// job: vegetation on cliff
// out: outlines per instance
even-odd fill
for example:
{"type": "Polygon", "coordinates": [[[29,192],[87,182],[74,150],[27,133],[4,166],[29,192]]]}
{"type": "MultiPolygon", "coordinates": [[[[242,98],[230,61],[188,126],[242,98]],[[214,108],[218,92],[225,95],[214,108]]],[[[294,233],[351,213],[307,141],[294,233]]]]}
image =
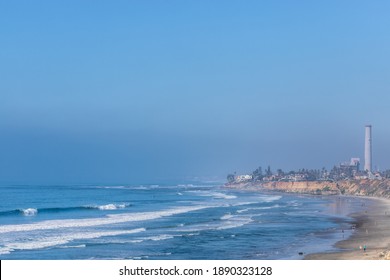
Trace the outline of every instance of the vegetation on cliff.
{"type": "Polygon", "coordinates": [[[333,182],[329,181],[309,181],[291,182],[277,181],[265,182],[252,182],[234,183],[226,184],[226,187],[243,189],[276,191],[307,194],[318,195],[347,195],[366,196],[390,198],[390,179],[374,180],[364,179],[362,180],[342,180],[333,182]]]}

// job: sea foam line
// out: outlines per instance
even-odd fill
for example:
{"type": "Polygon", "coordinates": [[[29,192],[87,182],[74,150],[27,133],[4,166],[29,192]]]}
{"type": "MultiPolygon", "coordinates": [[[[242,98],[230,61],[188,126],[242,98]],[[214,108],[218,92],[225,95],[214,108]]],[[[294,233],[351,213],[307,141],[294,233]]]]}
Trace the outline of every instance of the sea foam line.
{"type": "MultiPolygon", "coordinates": [[[[133,234],[145,231],[145,228],[137,228],[139,229],[116,231],[88,232],[84,232],[58,235],[59,236],[53,236],[41,238],[38,238],[34,240],[29,240],[26,242],[14,242],[6,244],[5,246],[0,248],[0,254],[8,254],[15,250],[28,250],[41,249],[61,245],[63,245],[75,240],[92,239],[103,237],[120,235],[127,234],[133,234]]],[[[80,247],[85,247],[85,245],[81,245],[80,247]]]]}
{"type": "Polygon", "coordinates": [[[272,206],[256,207],[249,208],[238,210],[237,209],[237,213],[242,213],[254,210],[256,211],[257,210],[266,210],[271,209],[278,208],[282,207],[278,204],[276,204],[272,206]]]}
{"type": "Polygon", "coordinates": [[[183,235],[174,235],[166,234],[162,234],[160,235],[152,236],[141,238],[135,239],[130,241],[126,241],[122,243],[141,243],[145,241],[160,241],[170,239],[177,237],[181,237],[183,235]]]}
{"type": "Polygon", "coordinates": [[[218,192],[210,191],[198,190],[194,190],[192,191],[186,191],[189,193],[196,194],[200,196],[208,197],[212,197],[218,199],[234,199],[238,197],[234,195],[230,195],[218,192]]]}
{"type": "Polygon", "coordinates": [[[214,221],[207,223],[203,223],[192,225],[182,227],[177,229],[176,231],[181,232],[198,232],[210,230],[222,230],[240,227],[253,222],[254,220],[251,218],[257,215],[233,215],[229,213],[220,217],[220,221],[214,221]]]}
{"type": "Polygon", "coordinates": [[[106,204],[108,205],[104,205],[96,206],[97,209],[102,210],[111,210],[122,209],[127,207],[127,204],[106,204]]]}
{"type": "Polygon", "coordinates": [[[29,224],[9,225],[5,225],[0,227],[0,233],[18,232],[25,231],[43,230],[67,228],[76,227],[89,227],[113,224],[129,222],[133,222],[151,220],[170,216],[204,209],[217,207],[221,207],[223,205],[200,205],[198,206],[193,206],[174,208],[160,211],[156,212],[143,212],[123,214],[109,215],[103,218],[77,219],[50,220],[29,224]]]}
{"type": "Polygon", "coordinates": [[[0,216],[19,215],[21,214],[25,216],[34,216],[40,213],[63,212],[71,211],[92,210],[112,210],[123,209],[131,206],[131,204],[129,203],[109,203],[111,204],[99,205],[94,205],[76,206],[64,207],[42,208],[35,208],[17,209],[5,211],[0,211],[0,216]]]}
{"type": "Polygon", "coordinates": [[[74,219],[50,220],[28,224],[8,225],[0,226],[0,234],[14,232],[19,232],[41,230],[46,230],[67,228],[90,227],[114,224],[130,222],[134,222],[152,220],[195,211],[212,208],[246,205],[256,203],[257,202],[239,202],[231,204],[222,203],[218,203],[206,205],[199,205],[179,207],[153,212],[141,212],[117,214],[108,215],[102,218],[74,219]]]}

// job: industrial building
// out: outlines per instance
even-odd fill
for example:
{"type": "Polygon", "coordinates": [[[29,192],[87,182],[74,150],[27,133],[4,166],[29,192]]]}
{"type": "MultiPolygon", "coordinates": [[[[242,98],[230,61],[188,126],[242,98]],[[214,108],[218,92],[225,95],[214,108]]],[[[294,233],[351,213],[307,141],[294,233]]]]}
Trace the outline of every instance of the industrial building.
{"type": "Polygon", "coordinates": [[[364,171],[371,173],[372,171],[372,126],[370,125],[366,125],[365,128],[365,150],[364,157],[365,155],[364,171]]]}

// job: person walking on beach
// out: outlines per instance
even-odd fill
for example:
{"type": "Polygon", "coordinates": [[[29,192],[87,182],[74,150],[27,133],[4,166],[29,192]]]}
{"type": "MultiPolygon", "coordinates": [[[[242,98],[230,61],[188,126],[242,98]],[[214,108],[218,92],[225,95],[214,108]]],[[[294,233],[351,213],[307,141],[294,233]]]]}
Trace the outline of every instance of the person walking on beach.
{"type": "Polygon", "coordinates": [[[363,248],[364,252],[366,251],[366,246],[365,244],[363,248]]]}

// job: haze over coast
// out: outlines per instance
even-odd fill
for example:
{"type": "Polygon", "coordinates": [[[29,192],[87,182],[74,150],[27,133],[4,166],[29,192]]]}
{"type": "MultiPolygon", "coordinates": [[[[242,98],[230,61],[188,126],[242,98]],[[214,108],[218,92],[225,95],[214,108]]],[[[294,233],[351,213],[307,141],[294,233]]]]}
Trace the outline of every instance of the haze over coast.
{"type": "Polygon", "coordinates": [[[175,1],[168,3],[156,1],[152,5],[147,1],[102,1],[97,4],[77,1],[56,2],[44,1],[0,2],[1,37],[0,130],[0,182],[32,184],[59,184],[144,182],[149,183],[198,177],[223,179],[227,171],[237,168],[239,173],[257,165],[259,161],[288,170],[304,167],[319,168],[332,166],[335,159],[346,160],[352,156],[362,157],[363,148],[362,126],[368,122],[374,125],[373,162],[382,169],[388,165],[390,134],[388,126],[390,97],[389,93],[390,39],[388,35],[390,5],[388,1],[327,1],[323,2],[261,1],[175,1]]]}
{"type": "MultiPolygon", "coordinates": [[[[0,223],[19,224],[24,222],[25,235],[19,237],[13,233],[0,239],[2,248],[9,247],[10,256],[53,257],[52,248],[40,250],[40,256],[30,251],[30,223],[49,220],[87,218],[107,223],[112,213],[133,215],[127,211],[170,211],[183,204],[201,201],[207,207],[224,199],[217,214],[214,208],[183,218],[172,215],[169,226],[161,219],[157,231],[155,221],[144,228],[150,239],[145,240],[145,231],[136,232],[142,251],[136,257],[154,255],[147,251],[155,246],[155,239],[168,238],[159,244],[171,255],[177,239],[188,248],[188,257],[193,253],[193,246],[206,244],[200,258],[209,256],[222,248],[242,250],[244,243],[254,253],[251,258],[261,258],[259,229],[269,221],[278,220],[287,230],[296,225],[297,240],[306,240],[307,233],[335,225],[324,218],[321,223],[316,220],[316,202],[324,194],[330,200],[349,197],[389,197],[390,171],[384,172],[389,166],[390,72],[390,1],[230,1],[92,1],[0,1],[0,76],[0,198],[0,223]],[[289,200],[287,195],[276,194],[278,202],[254,201],[252,206],[234,205],[230,202],[247,203],[252,193],[232,198],[235,189],[317,195],[315,199],[302,199],[301,204],[289,200]],[[210,196],[203,196],[204,188],[192,193],[174,183],[187,184],[201,178],[224,180],[227,171],[237,170],[223,192],[224,198],[212,196],[214,186],[207,186],[210,196]],[[306,222],[304,213],[289,224],[280,203],[287,209],[301,213],[311,204],[312,229],[298,228],[306,222]],[[182,230],[188,220],[197,221],[201,229],[178,237],[171,229],[182,230]],[[219,235],[213,229],[233,225],[237,225],[233,232],[225,231],[224,245],[218,247],[219,235]],[[244,174],[260,162],[283,168],[273,172],[269,169],[244,174]],[[172,186],[171,191],[150,186],[144,191],[144,183],[172,186]],[[360,170],[358,159],[364,156],[368,159],[360,170]],[[138,203],[134,203],[134,192],[139,195],[138,203]],[[365,141],[362,128],[367,124],[365,141]]],[[[109,257],[118,255],[118,247],[127,258],[129,245],[108,238],[124,232],[120,225],[112,224],[104,228],[94,228],[89,236],[106,242],[109,257]]],[[[83,225],[68,232],[43,231],[35,234],[35,246],[78,240],[85,232],[83,225]]],[[[388,234],[384,209],[364,208],[362,214],[355,216],[371,235],[377,222],[379,232],[388,234]]],[[[82,252],[86,258],[98,256],[102,247],[76,241],[73,248],[56,248],[59,257],[64,257],[70,251],[77,257],[82,252]]],[[[279,238],[279,249],[269,247],[272,252],[287,248],[284,238],[279,238]]],[[[276,237],[270,222],[269,237],[276,237]]],[[[364,241],[370,253],[374,244],[364,241]]],[[[359,238],[365,237],[358,226],[359,238]]],[[[224,250],[215,257],[227,255],[224,250]]]]}

